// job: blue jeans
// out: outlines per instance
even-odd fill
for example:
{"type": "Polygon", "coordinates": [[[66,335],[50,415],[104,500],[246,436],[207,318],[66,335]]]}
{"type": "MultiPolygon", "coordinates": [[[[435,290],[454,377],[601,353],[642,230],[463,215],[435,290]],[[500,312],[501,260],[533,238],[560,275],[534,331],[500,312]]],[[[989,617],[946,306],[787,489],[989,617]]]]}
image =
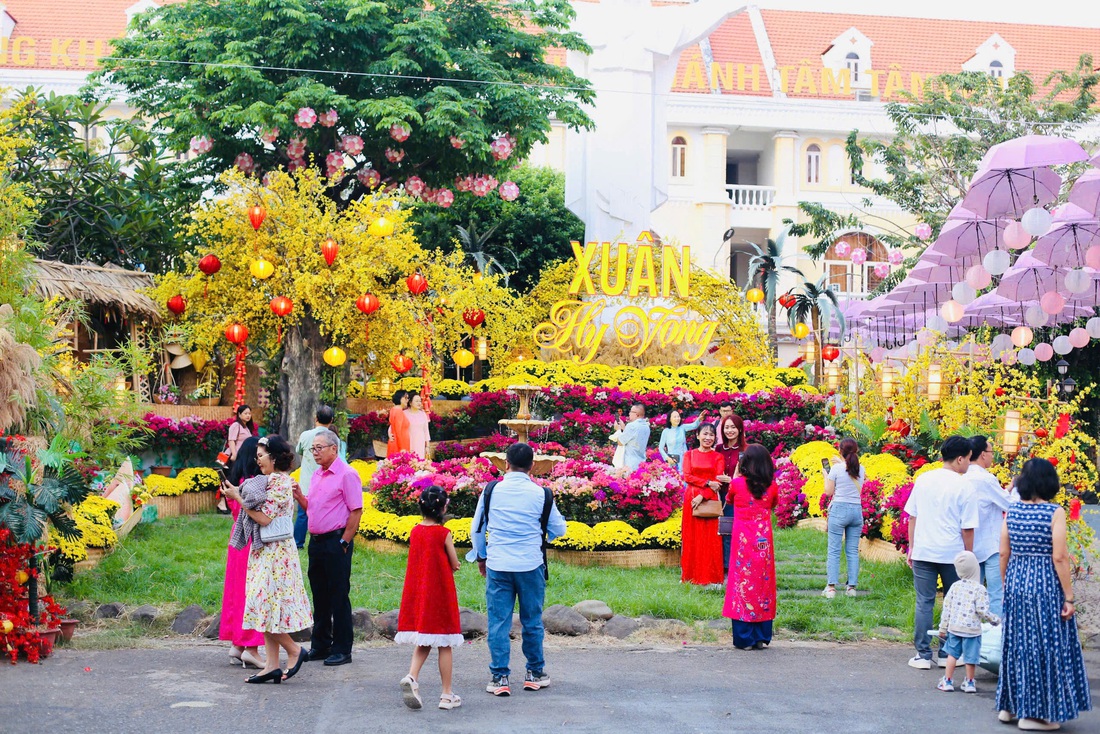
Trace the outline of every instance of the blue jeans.
{"type": "Polygon", "coordinates": [[[999,553],[995,553],[985,561],[981,563],[981,582],[986,585],[989,598],[990,612],[998,616],[1003,616],[1003,580],[1001,574],[999,553]]]}
{"type": "Polygon", "coordinates": [[[493,676],[509,676],[510,644],[510,634],[513,610],[518,597],[520,619],[522,627],[522,649],[529,671],[542,672],[544,667],[543,646],[544,631],[542,617],[546,581],[541,564],[538,568],[524,572],[505,572],[486,569],[486,594],[488,618],[488,645],[491,657],[490,671],[493,676]]]}
{"type": "MultiPolygon", "coordinates": [[[[932,652],[928,630],[935,629],[934,620],[934,606],[937,594],[937,579],[942,580],[945,595],[953,583],[959,579],[953,563],[939,563],[914,560],[912,566],[914,585],[916,594],[914,624],[914,643],[918,656],[931,660],[932,652]]],[[[946,658],[946,652],[941,648],[939,658],[946,658]]]]}
{"type": "Polygon", "coordinates": [[[847,561],[847,585],[853,587],[857,586],[859,566],[859,543],[863,524],[862,507],[853,503],[834,503],[829,506],[828,527],[827,575],[828,584],[835,586],[838,582],[842,542],[847,561]]]}
{"type": "Polygon", "coordinates": [[[294,538],[296,546],[300,549],[304,547],[308,528],[308,521],[307,512],[299,505],[297,508],[297,513],[294,526],[294,538]]]}

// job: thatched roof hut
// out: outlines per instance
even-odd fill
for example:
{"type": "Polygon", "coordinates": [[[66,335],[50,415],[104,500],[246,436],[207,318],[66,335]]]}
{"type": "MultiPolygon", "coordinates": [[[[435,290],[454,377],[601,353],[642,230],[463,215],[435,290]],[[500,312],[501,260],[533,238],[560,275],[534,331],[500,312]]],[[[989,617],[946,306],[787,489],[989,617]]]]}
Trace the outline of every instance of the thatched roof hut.
{"type": "Polygon", "coordinates": [[[73,265],[52,261],[36,259],[34,263],[35,272],[32,279],[36,293],[43,298],[61,298],[69,300],[77,300],[123,319],[146,322],[158,323],[161,319],[158,308],[151,298],[141,291],[154,286],[154,279],[151,274],[119,268],[114,266],[73,265]]]}

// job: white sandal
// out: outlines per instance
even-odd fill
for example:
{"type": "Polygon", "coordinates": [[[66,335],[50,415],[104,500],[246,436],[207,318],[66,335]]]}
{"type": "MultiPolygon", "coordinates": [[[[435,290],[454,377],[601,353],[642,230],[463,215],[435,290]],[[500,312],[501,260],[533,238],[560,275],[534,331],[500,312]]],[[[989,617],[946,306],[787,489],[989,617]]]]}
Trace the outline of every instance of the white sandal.
{"type": "Polygon", "coordinates": [[[407,674],[400,682],[400,686],[403,694],[403,701],[407,707],[414,710],[418,710],[422,708],[422,700],[418,692],[419,688],[417,681],[407,674]]]}
{"type": "Polygon", "coordinates": [[[456,694],[452,693],[450,694],[443,694],[440,699],[439,706],[440,709],[449,710],[460,707],[463,699],[456,694]]]}

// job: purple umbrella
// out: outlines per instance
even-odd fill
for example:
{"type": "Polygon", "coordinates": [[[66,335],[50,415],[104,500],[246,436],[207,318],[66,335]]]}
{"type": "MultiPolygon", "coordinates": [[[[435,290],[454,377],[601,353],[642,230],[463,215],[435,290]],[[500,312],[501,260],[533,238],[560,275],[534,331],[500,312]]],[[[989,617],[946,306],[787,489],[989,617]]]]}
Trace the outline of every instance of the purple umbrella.
{"type": "Polygon", "coordinates": [[[964,267],[949,260],[946,264],[936,258],[926,258],[922,257],[920,262],[908,273],[908,278],[921,283],[934,284],[954,284],[961,279],[964,267]]]}
{"type": "Polygon", "coordinates": [[[1025,252],[1003,276],[995,292],[1007,299],[1018,301],[1037,300],[1045,293],[1052,290],[1064,291],[1066,270],[1053,267],[1036,259],[1030,252],[1025,252]]]}
{"type": "Polygon", "coordinates": [[[1069,164],[1086,160],[1088,156],[1080,144],[1073,140],[1057,136],[1027,135],[1000,143],[991,147],[979,163],[979,168],[989,170],[998,169],[1005,170],[1069,164]]]}
{"type": "Polygon", "coordinates": [[[1095,215],[1100,214],[1100,170],[1090,169],[1081,175],[1074,183],[1068,198],[1070,202],[1095,215]]]}
{"type": "Polygon", "coordinates": [[[1089,211],[1073,203],[1068,203],[1059,207],[1049,232],[1038,239],[1033,251],[1034,258],[1053,267],[1077,268],[1085,264],[1085,251],[1095,244],[1100,244],[1100,221],[1089,211]]]}
{"type": "Polygon", "coordinates": [[[1051,203],[1058,197],[1062,182],[1058,174],[1048,168],[979,169],[961,204],[983,218],[990,219],[1005,216],[1018,216],[1029,209],[1051,203]]]}
{"type": "Polygon", "coordinates": [[[935,282],[931,283],[916,281],[911,274],[890,293],[891,298],[899,303],[906,304],[925,304],[929,306],[937,305],[951,298],[951,285],[945,282],[935,282]]]}
{"type": "Polygon", "coordinates": [[[1002,220],[990,220],[973,218],[967,219],[947,219],[935,242],[930,246],[929,251],[953,260],[960,260],[967,257],[979,257],[996,248],[1002,231],[1006,223],[1002,220]]]}

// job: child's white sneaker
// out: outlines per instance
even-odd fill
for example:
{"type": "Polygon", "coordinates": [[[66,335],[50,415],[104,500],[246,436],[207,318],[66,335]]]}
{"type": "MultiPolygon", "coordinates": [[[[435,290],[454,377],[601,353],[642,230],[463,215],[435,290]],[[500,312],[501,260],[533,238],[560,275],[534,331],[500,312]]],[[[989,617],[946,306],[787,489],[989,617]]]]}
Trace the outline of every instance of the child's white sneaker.
{"type": "Polygon", "coordinates": [[[916,655],[907,662],[909,666],[917,669],[928,670],[932,668],[932,663],[930,659],[923,658],[919,655],[916,655]]]}
{"type": "Polygon", "coordinates": [[[942,677],[937,685],[937,689],[944,692],[950,692],[954,691],[953,682],[945,676],[942,677]]]}
{"type": "Polygon", "coordinates": [[[414,710],[418,710],[422,708],[422,700],[418,691],[419,687],[417,681],[407,674],[400,682],[400,686],[403,694],[403,701],[407,707],[414,710]]]}
{"type": "Polygon", "coordinates": [[[965,693],[976,693],[977,691],[976,685],[974,679],[968,679],[963,682],[960,687],[960,690],[965,693]]]}

